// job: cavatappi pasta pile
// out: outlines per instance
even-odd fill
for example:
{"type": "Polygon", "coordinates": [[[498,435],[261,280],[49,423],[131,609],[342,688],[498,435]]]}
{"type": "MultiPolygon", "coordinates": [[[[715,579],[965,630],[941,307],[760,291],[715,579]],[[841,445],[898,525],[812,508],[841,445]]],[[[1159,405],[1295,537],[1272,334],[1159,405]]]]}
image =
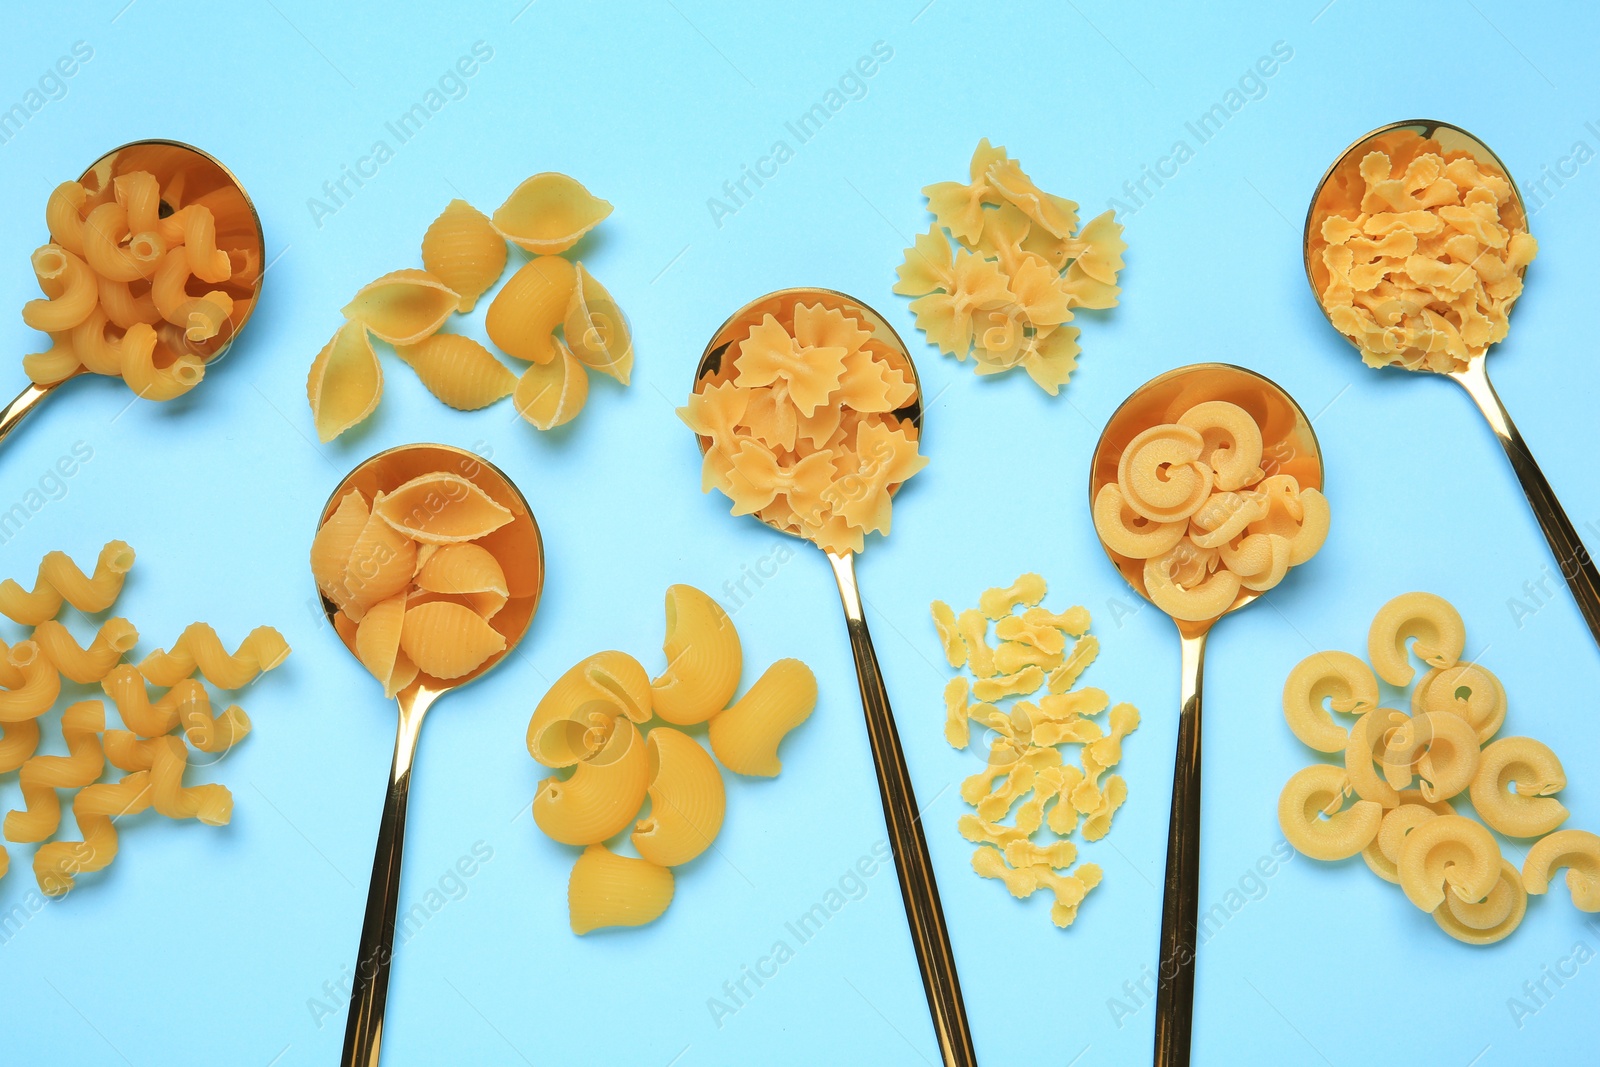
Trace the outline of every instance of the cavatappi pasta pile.
{"type": "Polygon", "coordinates": [[[1092,843],[1105,837],[1128,792],[1123,776],[1105,773],[1120,763],[1124,738],[1139,726],[1139,711],[1129,703],[1111,704],[1103,689],[1073,687],[1100,650],[1086,609],[1078,605],[1058,614],[1039,606],[1048,591],[1042,576],[1024,573],[1010,587],[989,589],[979,597],[979,607],[956,614],[944,601],[932,602],[933,620],[950,667],[972,674],[953,677],[945,688],[945,737],[954,748],[967,749],[975,722],[990,735],[986,769],[962,782],[961,797],[977,811],[959,817],[959,833],[979,846],[972,856],[972,868],[982,877],[1001,880],[1014,897],[1023,898],[1045,888],[1054,894],[1050,918],[1059,928],[1071,925],[1086,894],[1101,883],[1102,869],[1094,863],[1079,863],[1073,833],[1092,843]],[[1064,759],[1063,746],[1079,745],[1077,763],[1064,759]],[[1042,843],[1034,839],[1046,827],[1051,837],[1042,843]],[[998,642],[987,642],[991,622],[998,642]],[[1104,726],[1095,718],[1110,707],[1104,726]]]}
{"type": "Polygon", "coordinates": [[[1522,272],[1538,252],[1510,182],[1503,173],[1463,151],[1450,151],[1408,129],[1386,134],[1353,168],[1335,171],[1318,197],[1309,234],[1313,283],[1333,325],[1357,345],[1366,364],[1447,373],[1460,370],[1507,334],[1511,307],[1523,289],[1522,272]]]}
{"type": "Polygon", "coordinates": [[[1261,427],[1245,409],[1227,401],[1206,401],[1192,406],[1173,423],[1152,426],[1134,437],[1119,458],[1116,480],[1102,485],[1093,502],[1093,520],[1097,533],[1112,554],[1141,563],[1144,585],[1151,600],[1166,613],[1179,620],[1202,621],[1216,618],[1232,606],[1241,589],[1263,592],[1281,583],[1290,567],[1306,562],[1320,549],[1329,531],[1330,513],[1326,498],[1316,488],[1302,487],[1293,473],[1266,473],[1283,441],[1264,443],[1261,427]]]}
{"type": "Polygon", "coordinates": [[[507,647],[505,638],[491,623],[511,598],[504,567],[481,541],[513,520],[512,513],[465,477],[450,471],[424,474],[370,500],[356,488],[344,494],[316,534],[311,549],[311,567],[321,593],[338,608],[333,624],[391,699],[423,675],[446,681],[470,674],[507,647]]]}
{"type": "Polygon", "coordinates": [[[832,553],[861,551],[866,533],[891,531],[892,492],[928,463],[918,451],[918,428],[912,420],[896,414],[917,395],[912,371],[895,362],[887,345],[875,339],[865,323],[845,311],[818,304],[797,304],[788,322],[767,313],[736,346],[730,346],[716,370],[698,380],[688,402],[677,414],[706,444],[702,470],[702,491],[720,490],[733,501],[732,514],[750,514],[802,536],[832,553]]]}
{"type": "Polygon", "coordinates": [[[774,777],[781,771],[778,744],[814,710],[818,690],[813,672],[797,659],[774,662],[736,701],[743,665],[741,642],[730,618],[715,600],[692,586],[674,585],[666,593],[665,669],[652,681],[638,660],[621,651],[604,651],[585,658],[560,677],[538,703],[527,730],[527,747],[534,760],[559,772],[541,781],[532,804],[533,819],[556,842],[583,847],[568,882],[570,928],[579,935],[604,927],[639,926],[657,919],[670,904],[675,889],[672,868],[689,862],[709,848],[722,826],[727,796],[717,763],[686,729],[704,724],[715,760],[739,775],[774,777]],[[633,824],[628,840],[639,856],[622,855],[606,843],[633,824]]]}
{"type": "Polygon", "coordinates": [[[1565,868],[1573,905],[1586,912],[1600,912],[1600,837],[1585,830],[1559,830],[1569,811],[1554,795],[1567,785],[1561,762],[1550,748],[1528,736],[1493,738],[1505,721],[1508,697],[1499,679],[1483,665],[1461,660],[1466,644],[1465,624],[1456,609],[1437,595],[1417,591],[1396,597],[1381,608],[1368,631],[1368,663],[1340,650],[1315,653],[1293,668],[1283,690],[1285,719],[1298,740],[1340,762],[1312,764],[1291,776],[1280,797],[1277,816],[1287,840],[1305,856],[1335,861],[1360,853],[1375,875],[1396,884],[1449,935],[1468,944],[1490,944],[1508,936],[1524,918],[1528,894],[1544,894],[1557,871],[1565,868]],[[1401,689],[1412,684],[1409,714],[1380,705],[1379,680],[1401,689]],[[1505,859],[1491,829],[1528,849],[1520,871],[1505,859]],[[1478,819],[1459,813],[1450,801],[1468,796],[1478,819]],[[1411,654],[1428,666],[1418,679],[1411,654]]]}
{"type": "Polygon", "coordinates": [[[1076,203],[1040,190],[1017,162],[985,139],[980,141],[969,164],[969,183],[941,182],[923,188],[935,224],[906,250],[893,291],[916,298],[909,304],[929,342],[963,362],[971,353],[978,375],[998,374],[1020,367],[1045,391],[1054,396],[1070,377],[1080,352],[1073,308],[1106,309],[1116,306],[1120,290],[1116,283],[1126,245],[1112,210],[1079,225],[1076,203]]]}
{"type": "Polygon", "coordinates": [[[77,181],[62,182],[49,196],[45,215],[52,241],[33,252],[32,265],[45,298],[26,302],[21,315],[27,325],[51,336],[50,349],[24,357],[24,370],[35,384],[50,385],[82,372],[122,378],[139,397],[160,402],[185,394],[204,378],[204,346],[229,330],[236,302],[248,301],[262,271],[252,218],[218,217],[211,210],[223,202],[184,188],[177,178],[164,189],[150,171],[126,171],[92,189],[77,181]]]}
{"type": "MultiPolygon", "coordinates": [[[[140,637],[127,618],[107,618],[87,640],[77,637],[59,617],[66,603],[85,616],[101,615],[113,608],[135,559],[133,549],[117,540],[106,544],[88,575],[61,551],[45,555],[30,590],[11,578],[0,583],[0,613],[29,632],[0,639],[0,774],[16,771],[25,807],[5,813],[2,831],[7,842],[40,843],[32,858],[39,889],[50,897],[68,893],[80,875],[105,869],[119,853],[118,819],[152,809],[171,819],[223,825],[231,821],[232,794],[221,784],[183,785],[193,750],[216,760],[249,733],[252,721],[237,705],[217,712],[197,673],[218,690],[235,691],[282,663],[291,651],[281,635],[269,626],[253,630],[230,655],[210,625],[194,623],[169,648],[153,651],[136,665],[123,661],[140,637]],[[67,755],[38,755],[42,721],[65,698],[68,702],[58,720],[67,755]],[[80,840],[52,840],[63,820],[58,790],[74,790],[71,805],[80,840]],[[118,712],[122,728],[109,727],[102,699],[71,699],[73,687],[98,687],[118,712]],[[101,782],[108,766],[121,776],[101,782]]],[[[0,849],[0,877],[9,869],[9,855],[0,849]]]]}
{"type": "Polygon", "coordinates": [[[421,248],[422,269],[394,270],[362,288],[343,310],[347,321],[313,361],[306,386],[318,437],[327,442],[366,419],[379,406],[384,376],[372,339],[387,342],[436,397],[457,410],[478,410],[510,396],[519,415],[542,431],[573,420],[587,401],[589,370],[629,383],[634,353],[627,323],[608,292],[580,263],[562,256],[611,213],[612,206],[566,175],[545,172],[527,179],[489,218],[463,200],[453,200],[427,230],[421,248]],[[484,323],[491,342],[503,353],[527,364],[519,375],[476,340],[441,329],[452,314],[468,314],[505,271],[508,241],[531,254],[492,299],[484,323]]]}

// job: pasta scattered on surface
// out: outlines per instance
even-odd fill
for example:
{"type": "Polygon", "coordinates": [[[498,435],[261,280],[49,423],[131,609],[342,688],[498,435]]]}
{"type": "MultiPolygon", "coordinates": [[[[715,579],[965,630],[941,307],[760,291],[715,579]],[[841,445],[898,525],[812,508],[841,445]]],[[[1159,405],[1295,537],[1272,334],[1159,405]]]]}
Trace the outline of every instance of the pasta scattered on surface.
{"type": "Polygon", "coordinates": [[[1050,917],[1057,927],[1070,926],[1085,895],[1102,880],[1099,866],[1084,862],[1066,874],[1056,873],[1077,861],[1077,847],[1068,838],[1076,831],[1088,843],[1104,839],[1128,793],[1124,778],[1105,774],[1121,762],[1124,739],[1140,725],[1139,711],[1130,703],[1111,704],[1104,690],[1072,687],[1098,651],[1087,610],[1078,605],[1056,614],[1038,606],[1048,592],[1042,576],[1028,572],[1007,587],[986,589],[979,597],[979,609],[963,611],[952,626],[953,611],[942,601],[933,602],[933,619],[943,645],[960,644],[960,655],[946,655],[955,669],[966,663],[975,679],[956,674],[944,689],[944,733],[952,747],[968,749],[974,722],[990,734],[986,769],[964,780],[960,796],[977,811],[960,817],[957,826],[962,836],[978,845],[971,862],[979,876],[1001,880],[1014,897],[1026,897],[1044,887],[1055,895],[1050,917]],[[996,676],[989,667],[1036,659],[1014,673],[996,676]],[[1080,745],[1078,764],[1066,762],[1062,746],[1080,745]],[[1059,672],[1070,662],[1071,675],[1046,675],[1042,663],[1059,672]],[[1039,844],[1032,839],[1045,828],[1054,839],[1039,844]],[[994,621],[997,645],[988,644],[988,622],[994,621]],[[1066,653],[1068,637],[1075,639],[1072,653],[1066,653]],[[1095,718],[1109,709],[1104,725],[1095,718]]]}
{"type": "Polygon", "coordinates": [[[1041,191],[1005,151],[983,139],[972,156],[968,183],[942,182],[923,188],[935,224],[906,250],[893,291],[914,298],[909,305],[929,342],[962,361],[972,354],[978,375],[999,374],[1020,366],[1041,389],[1054,396],[1067,382],[1080,352],[1073,308],[1109,309],[1118,303],[1117,277],[1127,245],[1111,210],[1079,225],[1076,203],[1041,191]]]}
{"type": "Polygon", "coordinates": [[[575,934],[582,935],[601,928],[645,925],[660,917],[671,902],[674,892],[674,878],[670,869],[642,859],[617,855],[600,843],[587,847],[579,857],[570,876],[568,890],[570,925],[575,934]]]}

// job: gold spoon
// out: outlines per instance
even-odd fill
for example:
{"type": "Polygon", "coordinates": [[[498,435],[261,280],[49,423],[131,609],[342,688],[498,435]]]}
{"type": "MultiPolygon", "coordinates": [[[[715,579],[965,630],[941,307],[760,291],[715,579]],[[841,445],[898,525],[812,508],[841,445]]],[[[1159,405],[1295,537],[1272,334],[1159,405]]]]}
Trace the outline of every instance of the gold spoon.
{"type": "MultiPolygon", "coordinates": [[[[1183,1067],[1189,1063],[1195,975],[1201,816],[1201,721],[1203,664],[1206,639],[1217,618],[1199,622],[1176,620],[1181,646],[1181,705],[1170,819],[1160,942],[1154,1060],[1156,1067],[1183,1067]]],[[[1090,508],[1101,487],[1116,481],[1120,456],[1136,435],[1152,426],[1173,421],[1196,403],[1221,399],[1241,406],[1258,421],[1266,444],[1262,465],[1267,474],[1292,474],[1303,488],[1323,488],[1323,469],[1319,446],[1308,419],[1295,401],[1275,383],[1254,372],[1228,364],[1202,363],[1175,369],[1141,386],[1113,414],[1099,439],[1090,468],[1089,489],[1090,508]]],[[[1143,561],[1120,556],[1102,542],[1102,548],[1136,592],[1150,601],[1143,577],[1143,561]]],[[[1225,615],[1258,600],[1262,593],[1242,588],[1225,615]]]]}
{"type": "MultiPolygon", "coordinates": [[[[1465,368],[1446,375],[1461,385],[1479,408],[1507,454],[1532,509],[1595,641],[1600,644],[1600,572],[1497,394],[1488,375],[1485,353],[1471,358],[1465,368]]],[[[1348,147],[1322,177],[1308,209],[1303,239],[1305,269],[1314,295],[1327,316],[1320,297],[1327,280],[1326,269],[1313,253],[1314,225],[1326,212],[1325,206],[1335,195],[1337,182],[1354,173],[1373,142],[1383,136],[1406,130],[1438,142],[1445,151],[1465,151],[1482,167],[1499,172],[1511,187],[1515,221],[1526,231],[1528,218],[1521,193],[1502,160],[1477,137],[1452,124],[1431,120],[1407,120],[1378,128],[1348,147]]]]}
{"type": "MultiPolygon", "coordinates": [[[[976,1063],[959,982],[918,807],[881,671],[874,651],[855,574],[853,553],[826,552],[839,588],[857,672],[866,725],[899,884],[943,1062],[948,1067],[975,1067],[976,1063]]],[[[799,302],[840,310],[862,322],[915,387],[911,400],[893,415],[921,430],[921,386],[906,346],[890,325],[871,307],[841,292],[814,288],[793,288],[770,293],[740,308],[712,335],[695,374],[695,383],[719,371],[724,355],[770,312],[785,321],[799,302]]],[[[708,438],[699,439],[703,454],[711,445],[708,438]]],[[[796,530],[772,525],[781,532],[799,536],[796,530]]]]}
{"type": "MultiPolygon", "coordinates": [[[[538,604],[545,575],[541,533],[525,498],[502,471],[470,452],[444,445],[414,444],[376,454],[353,470],[333,493],[318,520],[325,523],[350,489],[359,489],[368,500],[423,474],[446,471],[466,478],[513,514],[513,521],[475,542],[491,552],[504,569],[511,597],[490,623],[506,639],[506,647],[468,675],[443,681],[424,674],[398,694],[399,720],[394,758],[381,821],[357,961],[341,1064],[345,1067],[374,1067],[378,1064],[399,896],[402,853],[411,771],[424,715],[439,696],[480,677],[503,661],[529,627],[538,604]]],[[[338,607],[324,596],[321,603],[331,623],[338,607]]],[[[339,631],[347,648],[354,654],[354,630],[339,631]]]]}
{"type": "MultiPolygon", "coordinates": [[[[265,244],[260,219],[247,193],[232,172],[204,151],[180,142],[156,139],[125,144],[100,158],[79,179],[91,193],[105,188],[117,175],[139,170],[151,172],[164,190],[180,180],[185,203],[205,195],[216,219],[219,246],[243,253],[247,261],[254,264],[253,277],[221,283],[235,299],[233,311],[216,335],[202,342],[191,342],[181,330],[158,330],[157,361],[164,365],[181,355],[197,355],[209,365],[223,357],[259,302],[263,270],[265,244]]],[[[0,413],[0,442],[37,405],[64,382],[88,373],[83,367],[53,384],[31,384],[0,413]]],[[[162,201],[162,214],[169,214],[174,206],[162,201]]]]}

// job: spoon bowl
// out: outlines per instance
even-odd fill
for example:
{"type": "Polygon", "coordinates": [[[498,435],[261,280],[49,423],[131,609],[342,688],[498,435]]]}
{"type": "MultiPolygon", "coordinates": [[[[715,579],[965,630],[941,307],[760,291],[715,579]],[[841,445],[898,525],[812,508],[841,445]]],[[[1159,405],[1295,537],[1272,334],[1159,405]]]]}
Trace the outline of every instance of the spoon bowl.
{"type": "MultiPolygon", "coordinates": [[[[136,171],[150,171],[165,193],[179,203],[162,200],[161,211],[163,218],[185,204],[200,202],[210,208],[216,221],[217,246],[228,251],[235,264],[235,275],[217,286],[234,298],[233,310],[213,337],[197,342],[189,340],[184,330],[162,322],[157,328],[156,363],[166,366],[181,355],[194,355],[211,365],[226,355],[258,304],[265,267],[265,241],[259,216],[249,196],[234,174],[208,153],[182,142],[152,138],[118,147],[94,162],[78,179],[92,196],[106,189],[117,176],[136,171]]],[[[0,415],[0,442],[41,400],[65,382],[88,373],[83,367],[55,383],[29,385],[0,415]]]]}
{"type": "MultiPolygon", "coordinates": [[[[368,500],[429,472],[451,472],[466,479],[512,513],[513,520],[475,543],[491,552],[506,574],[509,600],[489,623],[505,638],[505,647],[467,675],[446,680],[421,674],[397,695],[399,718],[395,752],[380,828],[354,978],[342,1060],[343,1067],[374,1067],[378,1064],[399,897],[405,819],[411,774],[423,717],[438,697],[479,678],[503,662],[527,631],[539,603],[545,571],[542,535],[525,497],[501,470],[469,451],[437,444],[418,444],[389,449],[361,463],[339,484],[318,518],[319,529],[351,489],[358,489],[368,500]]],[[[323,609],[348,650],[355,655],[355,628],[342,625],[336,604],[322,596],[323,609]]]]}
{"type": "MultiPolygon", "coordinates": [[[[1175,620],[1181,639],[1181,702],[1161,925],[1154,1058],[1155,1067],[1187,1067],[1190,1055],[1197,946],[1201,815],[1201,718],[1205,639],[1220,616],[1202,621],[1175,620]]],[[[1138,388],[1112,415],[1098,441],[1089,470],[1089,510],[1102,487],[1117,480],[1119,461],[1133,438],[1152,426],[1172,422],[1193,406],[1204,401],[1228,401],[1246,410],[1263,432],[1262,470],[1268,475],[1292,474],[1303,488],[1323,489],[1324,473],[1320,449],[1309,419],[1289,394],[1264,376],[1237,366],[1205,362],[1169,371],[1138,388]]],[[[1136,592],[1158,608],[1148,594],[1143,575],[1143,561],[1121,556],[1102,541],[1100,546],[1136,592]]],[[[1263,594],[1242,587],[1223,616],[1247,606],[1263,594]]]]}

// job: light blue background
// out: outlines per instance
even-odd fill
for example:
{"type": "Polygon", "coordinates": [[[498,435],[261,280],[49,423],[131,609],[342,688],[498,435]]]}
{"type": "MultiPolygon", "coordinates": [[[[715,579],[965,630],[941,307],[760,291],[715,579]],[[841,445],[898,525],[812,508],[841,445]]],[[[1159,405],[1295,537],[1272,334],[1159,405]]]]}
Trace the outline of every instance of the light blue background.
{"type": "MultiPolygon", "coordinates": [[[[385,1063],[917,1064],[937,1058],[893,876],[885,870],[719,1029],[706,1006],[884,834],[838,602],[822,558],[697,494],[697,450],[674,414],[704,341],[730,310],[765,290],[802,283],[840,288],[878,304],[913,343],[929,398],[926,472],[898,499],[893,542],[872,546],[860,565],[871,619],[921,799],[979,1052],[986,1064],[1131,1064],[1147,1060],[1153,1009],[1115,1020],[1108,1002],[1155,957],[1177,690],[1177,642],[1169,622],[1135,605],[1095,545],[1084,475],[1097,430],[1123,396],[1155,373],[1198,359],[1230,359],[1271,374],[1316,415],[1336,518],[1327,548],[1256,608],[1219,627],[1208,670],[1203,907],[1224,899],[1280,839],[1274,812],[1282,781],[1311,758],[1282,725],[1277,693],[1290,666],[1315,648],[1361,649],[1371,612],[1396,592],[1429,588],[1461,606],[1473,648],[1510,689],[1508,731],[1541,736],[1564,756],[1573,826],[1600,828],[1600,657],[1564,590],[1519,624],[1508,605],[1551,561],[1507,465],[1467,399],[1447,382],[1365,370],[1317,312],[1301,275],[1300,218],[1317,177],[1346,142],[1380,123],[1420,115],[1457,121],[1490,141],[1525,183],[1583,142],[1600,149],[1593,9],[1487,0],[1395,5],[1351,0],[1225,5],[817,3],[779,7],[691,0],[383,7],[273,0],[238,5],[112,0],[65,14],[38,5],[12,14],[0,44],[0,106],[10,106],[77,40],[94,47],[92,60],[1,149],[0,308],[35,295],[27,267],[49,189],[118,143],[155,135],[201,144],[238,172],[260,208],[274,265],[247,335],[193,397],[158,408],[105,381],[74,382],[7,442],[0,460],[0,507],[8,507],[78,440],[95,456],[0,552],[0,573],[22,575],[51,547],[88,559],[111,536],[134,543],[140,562],[119,608],[143,629],[142,654],[202,616],[234,639],[261,621],[280,626],[296,650],[289,664],[242,695],[257,732],[206,777],[233,788],[237,814],[228,829],[129,818],[117,864],[0,944],[7,1063],[300,1065],[336,1063],[346,1007],[337,993],[319,1025],[313,1003],[354,957],[394,715],[317,615],[305,559],[315,513],[347,469],[381,447],[427,439],[488,450],[529,496],[547,537],[550,578],[533,632],[502,671],[441,703],[428,725],[413,792],[404,902],[419,901],[477,841],[494,854],[400,951],[391,992],[385,1063]],[[587,652],[620,646],[658,667],[663,588],[688,581],[710,591],[782,562],[736,613],[751,669],[799,655],[822,680],[818,712],[785,746],[780,779],[733,782],[719,848],[679,872],[677,899],[663,920],[644,930],[574,938],[563,902],[573,851],[543,839],[524,812],[540,775],[521,743],[530,709],[550,679],[587,652]],[[578,423],[542,436],[501,408],[471,415],[445,410],[393,359],[382,410],[334,445],[314,443],[304,373],[359,284],[416,260],[422,229],[454,195],[489,209],[530,172],[570,171],[617,209],[581,254],[633,318],[639,366],[630,390],[598,381],[578,423]],[[941,739],[942,666],[926,610],[934,596],[961,605],[1028,568],[1051,579],[1053,605],[1088,604],[1106,649],[1088,679],[1146,712],[1122,765],[1132,793],[1107,841],[1083,850],[1107,875],[1069,932],[970,872],[954,785],[977,764],[941,739]],[[908,238],[926,225],[920,186],[960,176],[979,136],[1007,146],[1042,184],[1096,211],[1158,158],[1278,40],[1294,58],[1128,222],[1123,307],[1084,323],[1082,369],[1054,400],[1020,377],[983,381],[924,346],[889,284],[908,238]],[[307,204],[479,40],[494,58],[337,213],[315,224],[307,204]],[[894,56],[809,144],[784,131],[880,40],[894,56]],[[720,228],[705,203],[782,136],[797,154],[720,228]]],[[[1519,1027],[1506,1001],[1597,932],[1557,888],[1506,943],[1460,947],[1362,865],[1293,859],[1227,921],[1201,953],[1195,1046],[1199,1064],[1524,1064],[1592,1048],[1600,963],[1589,962],[1519,1027]]],[[[1541,253],[1492,370],[1576,523],[1600,522],[1594,412],[1600,162],[1589,162],[1532,218],[1541,253]]],[[[29,849],[14,846],[0,911],[30,899],[29,849]]],[[[16,358],[39,343],[14,315],[0,334],[16,358]]]]}

